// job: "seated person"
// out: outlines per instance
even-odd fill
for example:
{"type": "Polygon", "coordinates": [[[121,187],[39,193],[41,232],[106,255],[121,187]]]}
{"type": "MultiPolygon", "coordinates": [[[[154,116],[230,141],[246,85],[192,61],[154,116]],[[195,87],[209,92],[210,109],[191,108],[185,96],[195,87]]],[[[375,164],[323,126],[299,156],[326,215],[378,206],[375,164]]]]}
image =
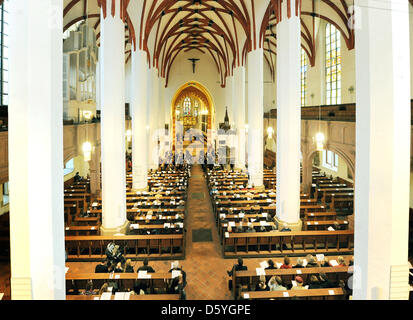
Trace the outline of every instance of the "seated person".
{"type": "Polygon", "coordinates": [[[172,273],[172,271],[180,271],[183,277],[183,285],[185,288],[186,284],[186,272],[182,269],[183,268],[179,266],[179,262],[178,261],[174,261],[172,264],[172,268],[169,271],[169,273],[172,273]]]}
{"type": "Polygon", "coordinates": [[[324,256],[324,258],[322,262],[320,263],[320,267],[330,267],[330,266],[329,262],[328,257],[324,256]]]}
{"type": "Polygon", "coordinates": [[[319,273],[319,277],[318,275],[319,281],[319,287],[322,288],[330,288],[334,287],[334,284],[331,283],[328,278],[326,274],[324,273],[319,273]]]}
{"type": "Polygon", "coordinates": [[[265,280],[265,275],[260,275],[260,279],[256,286],[255,291],[269,291],[269,286],[266,285],[265,280]]]}
{"type": "Polygon", "coordinates": [[[251,233],[252,232],[256,232],[256,231],[252,225],[251,223],[247,228],[248,229],[244,232],[251,233]]]}
{"type": "Polygon", "coordinates": [[[315,256],[310,255],[306,255],[308,256],[306,257],[308,262],[306,266],[308,268],[310,268],[319,267],[319,266],[314,257],[315,256]]]}
{"type": "Polygon", "coordinates": [[[77,171],[74,177],[74,182],[79,182],[83,179],[82,178],[79,174],[79,171],[78,173],[77,171]]]}
{"type": "Polygon", "coordinates": [[[108,268],[108,264],[107,260],[105,260],[100,263],[101,264],[96,265],[95,269],[95,273],[107,273],[109,272],[108,268]]]}
{"type": "Polygon", "coordinates": [[[297,285],[292,287],[291,290],[299,290],[306,289],[306,287],[304,287],[304,282],[302,278],[303,277],[297,276],[295,277],[295,281],[297,285]]]}
{"type": "Polygon", "coordinates": [[[303,258],[299,257],[297,260],[296,266],[295,264],[293,267],[294,268],[304,268],[303,263],[304,263],[303,258]]]}
{"type": "Polygon", "coordinates": [[[132,273],[134,272],[133,267],[131,263],[131,259],[127,259],[125,263],[124,269],[125,271],[123,272],[128,273],[132,273]]]}
{"type": "Polygon", "coordinates": [[[288,269],[292,268],[291,264],[290,263],[290,258],[287,256],[284,257],[284,262],[280,267],[280,269],[288,269]]]}
{"type": "Polygon", "coordinates": [[[231,271],[227,271],[228,275],[231,276],[233,275],[233,271],[244,271],[248,269],[246,265],[245,267],[243,264],[243,260],[242,258],[238,258],[238,263],[233,266],[231,271]]]}
{"type": "Polygon", "coordinates": [[[264,268],[267,270],[277,269],[276,268],[274,262],[272,259],[270,259],[266,262],[268,263],[268,267],[264,268]]]}
{"type": "Polygon", "coordinates": [[[308,285],[309,283],[309,289],[317,289],[321,288],[320,282],[316,275],[311,275],[310,279],[308,285]]]}
{"type": "Polygon", "coordinates": [[[270,291],[279,291],[286,290],[288,289],[284,286],[283,285],[282,280],[280,276],[272,276],[269,281],[268,284],[268,288],[269,286],[270,291]]]}
{"type": "Polygon", "coordinates": [[[282,229],[279,231],[283,232],[287,232],[292,230],[289,228],[287,223],[284,223],[282,229]]]}
{"type": "Polygon", "coordinates": [[[114,273],[122,273],[123,271],[122,265],[121,262],[118,262],[115,267],[114,269],[114,273]]]}
{"type": "Polygon", "coordinates": [[[340,255],[337,259],[338,265],[339,263],[338,267],[342,267],[347,265],[346,264],[344,258],[341,256],[340,255]]]}

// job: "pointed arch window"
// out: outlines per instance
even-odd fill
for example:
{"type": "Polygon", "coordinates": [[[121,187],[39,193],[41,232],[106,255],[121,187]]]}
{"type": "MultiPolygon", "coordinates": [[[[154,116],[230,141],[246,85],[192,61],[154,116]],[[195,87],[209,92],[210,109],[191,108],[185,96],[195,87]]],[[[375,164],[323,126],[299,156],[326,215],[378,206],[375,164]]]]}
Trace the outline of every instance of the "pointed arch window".
{"type": "Polygon", "coordinates": [[[187,97],[184,99],[183,108],[183,116],[191,116],[191,101],[189,97],[187,97]]]}
{"type": "Polygon", "coordinates": [[[5,0],[0,6],[0,100],[1,98],[0,105],[8,105],[8,59],[9,35],[9,15],[8,10],[9,4],[9,0],[5,0]]]}
{"type": "Polygon", "coordinates": [[[308,61],[306,53],[304,49],[301,49],[301,106],[306,106],[307,104],[307,75],[308,65],[308,61]]]}
{"type": "Polygon", "coordinates": [[[341,104],[341,36],[339,30],[335,28],[332,24],[326,24],[326,33],[325,44],[326,42],[325,54],[326,62],[325,60],[326,74],[326,105],[341,104]]]}

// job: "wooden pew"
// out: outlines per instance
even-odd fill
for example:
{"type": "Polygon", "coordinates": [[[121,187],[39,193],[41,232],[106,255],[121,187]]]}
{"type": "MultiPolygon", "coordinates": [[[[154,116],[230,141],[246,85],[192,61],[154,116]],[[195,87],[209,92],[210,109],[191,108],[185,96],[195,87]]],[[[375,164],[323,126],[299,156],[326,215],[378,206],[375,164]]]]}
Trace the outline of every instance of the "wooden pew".
{"type": "MultiPolygon", "coordinates": [[[[272,276],[280,276],[285,287],[292,287],[292,282],[298,274],[302,279],[306,285],[311,275],[317,275],[322,272],[325,273],[329,281],[336,284],[338,286],[339,281],[342,280],[347,281],[352,274],[348,272],[348,266],[341,267],[337,266],[338,267],[326,267],[304,268],[279,269],[265,270],[265,274],[266,284],[272,276]]],[[[247,287],[249,291],[253,291],[260,278],[257,274],[256,270],[249,270],[245,271],[237,271],[233,272],[232,279],[233,287],[232,292],[234,297],[236,297],[236,289],[239,285],[247,287]]]]}
{"type": "Polygon", "coordinates": [[[66,249],[68,256],[68,260],[75,261],[80,261],[84,260],[95,261],[101,260],[106,258],[105,251],[109,242],[114,242],[124,248],[124,254],[125,258],[138,259],[142,259],[146,257],[169,259],[184,259],[185,255],[185,234],[162,234],[158,235],[130,235],[108,236],[65,236],[66,249]],[[174,252],[173,248],[180,248],[179,252],[174,252]],[[156,251],[154,254],[152,251],[156,251]]]}
{"type": "Polygon", "coordinates": [[[294,299],[305,300],[346,300],[346,294],[342,288],[329,288],[327,289],[319,289],[297,290],[273,291],[255,291],[241,292],[243,299],[256,300],[290,300],[294,299]]]}
{"type": "Polygon", "coordinates": [[[68,236],[81,236],[98,235],[100,234],[100,230],[99,227],[95,226],[69,226],[65,227],[65,235],[68,236]]]}
{"type": "Polygon", "coordinates": [[[223,239],[223,258],[246,257],[263,257],[267,256],[291,254],[306,254],[329,253],[333,254],[344,253],[352,253],[354,246],[354,233],[351,229],[341,231],[300,231],[282,232],[278,231],[249,233],[227,233],[223,239]]]}
{"type": "Polygon", "coordinates": [[[336,229],[335,223],[336,224],[342,229],[340,230],[347,229],[348,229],[349,224],[348,220],[323,220],[319,221],[306,221],[303,225],[303,230],[327,230],[330,226],[336,229]]]}
{"type": "Polygon", "coordinates": [[[165,273],[150,273],[150,278],[138,278],[138,272],[132,273],[66,273],[66,294],[75,293],[76,289],[82,289],[86,288],[87,282],[91,279],[94,289],[99,289],[105,282],[111,282],[117,285],[118,290],[123,292],[129,289],[132,290],[136,280],[142,281],[146,282],[152,294],[157,289],[160,291],[166,291],[169,282],[172,278],[172,273],[167,272],[165,273]]]}

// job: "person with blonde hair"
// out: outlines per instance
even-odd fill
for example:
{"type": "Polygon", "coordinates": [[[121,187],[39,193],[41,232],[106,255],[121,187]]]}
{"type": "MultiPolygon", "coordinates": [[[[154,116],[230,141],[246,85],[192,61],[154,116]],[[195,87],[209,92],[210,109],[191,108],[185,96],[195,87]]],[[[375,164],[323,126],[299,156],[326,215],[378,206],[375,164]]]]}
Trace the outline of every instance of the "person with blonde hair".
{"type": "Polygon", "coordinates": [[[270,291],[279,291],[286,290],[288,289],[284,286],[283,285],[282,280],[280,276],[272,276],[269,281],[268,284],[268,288],[269,286],[270,291]]]}
{"type": "Polygon", "coordinates": [[[339,265],[337,265],[341,267],[346,266],[346,264],[344,258],[341,256],[340,255],[337,259],[339,265]]]}
{"type": "Polygon", "coordinates": [[[124,270],[125,273],[133,273],[134,271],[133,267],[131,263],[131,259],[127,259],[125,263],[124,270]]]}
{"type": "Polygon", "coordinates": [[[260,279],[256,286],[255,291],[269,291],[269,286],[266,285],[265,280],[265,275],[260,275],[260,279]]]}

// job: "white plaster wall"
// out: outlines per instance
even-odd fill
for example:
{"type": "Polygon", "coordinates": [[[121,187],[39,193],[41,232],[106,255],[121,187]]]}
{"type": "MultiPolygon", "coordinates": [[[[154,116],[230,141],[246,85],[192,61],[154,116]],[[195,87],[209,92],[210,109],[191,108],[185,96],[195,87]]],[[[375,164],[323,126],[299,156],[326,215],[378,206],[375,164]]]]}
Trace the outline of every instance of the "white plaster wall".
{"type": "Polygon", "coordinates": [[[193,50],[186,53],[182,52],[178,55],[171,68],[169,77],[168,86],[165,91],[165,102],[166,106],[171,106],[173,98],[179,88],[187,82],[194,81],[201,83],[209,92],[212,98],[216,112],[215,128],[218,128],[220,122],[223,122],[225,114],[225,88],[221,88],[221,84],[217,67],[214,61],[209,54],[203,54],[198,51],[193,50]],[[189,58],[196,58],[200,59],[196,64],[196,71],[194,75],[192,71],[192,62],[188,61],[189,58]]]}

